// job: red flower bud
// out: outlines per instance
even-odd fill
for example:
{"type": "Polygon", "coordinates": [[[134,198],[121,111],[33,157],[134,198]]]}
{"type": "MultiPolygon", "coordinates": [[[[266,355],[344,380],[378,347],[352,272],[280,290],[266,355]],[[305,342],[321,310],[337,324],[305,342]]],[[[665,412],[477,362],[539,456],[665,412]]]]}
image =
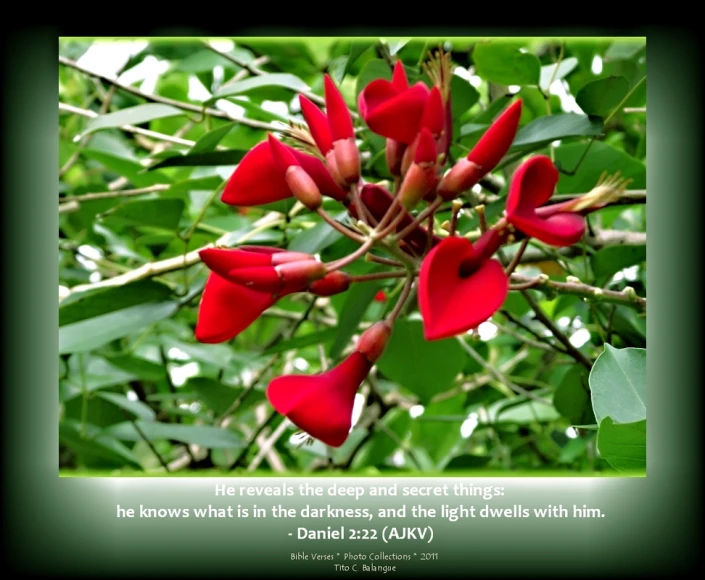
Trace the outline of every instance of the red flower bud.
{"type": "Polygon", "coordinates": [[[353,138],[334,141],[333,148],[335,159],[335,166],[341,178],[348,184],[353,184],[358,182],[360,178],[361,165],[359,152],[353,138]]]}
{"type": "Polygon", "coordinates": [[[402,159],[407,146],[404,144],[392,139],[386,139],[385,157],[388,168],[393,176],[397,177],[402,175],[401,169],[402,167],[402,159]]]}
{"type": "Polygon", "coordinates": [[[273,379],[267,389],[267,396],[273,407],[280,413],[288,417],[290,421],[313,437],[331,446],[337,447],[343,444],[347,438],[352,426],[352,415],[355,397],[360,385],[370,371],[372,365],[362,352],[353,352],[342,363],[326,372],[314,376],[288,375],[273,379]]]}
{"type": "Polygon", "coordinates": [[[327,274],[321,279],[314,282],[310,285],[309,290],[312,294],[323,297],[334,295],[346,291],[349,287],[351,283],[351,277],[347,273],[340,271],[334,271],[327,274]]]}
{"type": "Polygon", "coordinates": [[[467,159],[475,163],[484,169],[485,174],[493,169],[507,152],[513,141],[517,131],[521,115],[522,101],[518,99],[502,113],[491,125],[468,155],[467,159]]]}
{"type": "Polygon", "coordinates": [[[386,321],[381,321],[374,324],[363,333],[357,343],[355,350],[365,355],[370,363],[374,363],[380,358],[383,353],[392,330],[390,324],[386,321]]]}
{"type": "Polygon", "coordinates": [[[437,192],[444,200],[448,201],[453,199],[463,192],[469,189],[474,185],[485,175],[486,171],[478,165],[466,159],[461,159],[443,176],[439,184],[437,192]]]}
{"type": "Polygon", "coordinates": [[[299,95],[299,101],[302,113],[316,145],[321,153],[325,155],[333,148],[333,142],[327,116],[314,104],[307,98],[303,95],[299,95]]]}
{"type": "Polygon", "coordinates": [[[329,75],[325,75],[324,82],[324,87],[326,110],[332,141],[350,139],[354,139],[354,129],[352,119],[348,108],[340,92],[331,79],[329,75]]]}

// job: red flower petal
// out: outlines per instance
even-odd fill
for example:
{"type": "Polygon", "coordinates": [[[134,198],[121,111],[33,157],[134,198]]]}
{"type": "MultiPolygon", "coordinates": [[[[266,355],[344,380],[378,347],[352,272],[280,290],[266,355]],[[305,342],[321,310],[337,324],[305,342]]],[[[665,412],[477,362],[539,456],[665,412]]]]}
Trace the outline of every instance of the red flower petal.
{"type": "Polygon", "coordinates": [[[201,299],[195,333],[196,340],[203,343],[218,343],[230,340],[245,329],[253,322],[268,308],[277,301],[269,294],[254,291],[243,286],[229,282],[215,273],[211,273],[206,283],[201,299]]]}
{"type": "Polygon", "coordinates": [[[582,238],[586,228],[584,216],[574,213],[559,213],[543,218],[535,214],[523,214],[517,213],[507,220],[524,233],[548,244],[557,247],[563,247],[575,244],[582,238]]]}
{"type": "Polygon", "coordinates": [[[464,238],[456,237],[449,237],[440,242],[425,258],[420,269],[418,299],[424,325],[424,333],[427,340],[433,340],[451,337],[465,332],[485,321],[500,308],[508,292],[508,279],[500,263],[493,259],[483,261],[472,274],[466,277],[460,277],[459,270],[462,262],[474,257],[474,250],[471,242],[464,238]]]}
{"type": "Polygon", "coordinates": [[[323,155],[327,154],[333,147],[331,134],[327,116],[313,103],[303,95],[298,95],[302,113],[317,146],[323,155]]]}
{"type": "Polygon", "coordinates": [[[430,92],[422,115],[421,126],[430,130],[434,137],[438,137],[441,133],[445,124],[445,108],[443,102],[441,93],[438,87],[434,86],[430,92]]]}
{"type": "Polygon", "coordinates": [[[284,174],[279,170],[272,156],[269,143],[264,141],[253,148],[245,155],[233,173],[224,190],[220,200],[227,204],[237,206],[256,206],[282,200],[293,196],[284,178],[284,174]]]}
{"type": "Polygon", "coordinates": [[[433,136],[429,128],[423,127],[419,133],[416,147],[414,153],[414,162],[418,164],[423,163],[435,163],[437,154],[436,151],[436,144],[433,136]]]}
{"type": "Polygon", "coordinates": [[[331,136],[333,142],[342,139],[354,138],[354,129],[349,110],[340,92],[331,79],[329,75],[325,75],[324,82],[324,87],[326,110],[331,136]]]}
{"type": "Polygon", "coordinates": [[[235,269],[268,266],[272,266],[272,257],[273,253],[267,253],[256,251],[249,251],[242,249],[233,249],[209,248],[200,251],[199,256],[209,269],[217,273],[221,276],[227,278],[229,272],[235,269]]]}
{"type": "Polygon", "coordinates": [[[408,79],[402,62],[399,59],[395,64],[393,72],[392,80],[392,84],[395,89],[400,92],[409,88],[408,79]]]}
{"type": "Polygon", "coordinates": [[[425,105],[429,94],[429,89],[424,83],[420,82],[403,92],[398,92],[389,81],[377,80],[370,83],[360,94],[358,101],[358,107],[369,128],[376,133],[385,137],[408,144],[414,140],[418,132],[425,105]]]}
{"type": "Polygon", "coordinates": [[[559,174],[550,158],[541,154],[530,158],[520,165],[513,175],[509,191],[507,196],[506,209],[507,214],[523,213],[532,212],[551,198],[559,178],[559,174]]]}
{"type": "Polygon", "coordinates": [[[466,158],[483,168],[485,174],[493,169],[507,152],[513,141],[517,131],[521,114],[522,101],[518,100],[509,107],[491,125],[466,158]]]}
{"type": "Polygon", "coordinates": [[[293,154],[304,169],[316,184],[321,194],[328,196],[341,202],[347,197],[348,193],[339,186],[335,182],[328,170],[321,160],[313,156],[297,150],[293,150],[293,154]]]}
{"type": "Polygon", "coordinates": [[[315,376],[289,375],[274,379],[267,388],[267,396],[274,408],[280,413],[288,417],[293,423],[313,437],[331,446],[337,447],[343,444],[347,438],[351,428],[355,396],[360,385],[369,372],[372,365],[362,353],[354,352],[339,365],[324,373],[315,376]]]}
{"type": "Polygon", "coordinates": [[[268,134],[268,142],[270,146],[270,151],[276,166],[282,174],[286,175],[286,170],[291,166],[298,166],[300,165],[293,153],[294,149],[282,143],[271,134],[268,134]]]}

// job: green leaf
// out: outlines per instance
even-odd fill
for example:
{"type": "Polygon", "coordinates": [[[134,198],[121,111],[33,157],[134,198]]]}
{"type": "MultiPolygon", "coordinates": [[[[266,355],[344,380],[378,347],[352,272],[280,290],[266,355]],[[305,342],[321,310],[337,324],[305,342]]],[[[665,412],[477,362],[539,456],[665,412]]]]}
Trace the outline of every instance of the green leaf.
{"type": "Polygon", "coordinates": [[[609,77],[590,82],[581,88],[578,92],[576,99],[577,104],[587,115],[603,117],[608,116],[621,102],[627,94],[629,90],[629,81],[625,78],[620,76],[618,77],[609,77]]]}
{"type": "Polygon", "coordinates": [[[212,191],[221,185],[223,181],[221,177],[214,175],[212,176],[189,179],[176,183],[170,187],[167,191],[172,194],[183,193],[187,193],[193,191],[212,191]]]}
{"type": "Polygon", "coordinates": [[[486,80],[503,85],[535,85],[539,83],[541,68],[539,60],[534,54],[521,52],[518,48],[510,44],[499,42],[481,42],[476,45],[472,54],[477,74],[486,80]]]}
{"type": "Polygon", "coordinates": [[[616,423],[631,423],[646,418],[646,349],[635,348],[616,349],[609,344],[605,344],[605,349],[597,358],[590,373],[589,380],[592,396],[593,408],[598,424],[609,415],[616,423]]]}
{"type": "MultiPolygon", "coordinates": [[[[244,446],[242,438],[236,433],[228,429],[202,425],[173,424],[154,422],[136,421],[137,425],[147,439],[153,441],[162,439],[173,440],[189,444],[193,444],[208,448],[235,448],[244,446]]],[[[109,426],[104,430],[104,434],[125,441],[141,441],[142,437],[130,421],[109,426]]]]}
{"type": "Polygon", "coordinates": [[[242,159],[248,151],[236,149],[236,150],[213,151],[202,153],[188,154],[180,156],[173,156],[163,160],[148,168],[149,171],[167,167],[202,166],[222,166],[237,165],[242,159]]]}
{"type": "Polygon", "coordinates": [[[419,396],[422,404],[429,402],[433,395],[448,389],[465,364],[466,354],[455,339],[425,341],[422,322],[415,320],[399,320],[395,324],[388,344],[383,355],[377,363],[379,370],[390,379],[419,396]]]}
{"type": "Polygon", "coordinates": [[[553,141],[573,137],[583,137],[600,135],[603,129],[602,121],[598,119],[590,119],[587,115],[567,114],[540,117],[529,123],[519,130],[512,144],[510,151],[517,151],[527,149],[537,149],[553,141]]]}
{"type": "Polygon", "coordinates": [[[185,111],[169,105],[154,103],[148,103],[127,108],[114,112],[101,115],[92,119],[87,124],[83,136],[102,129],[120,127],[126,125],[137,125],[161,118],[186,115],[185,111]]]}
{"type": "Polygon", "coordinates": [[[65,402],[81,394],[84,390],[90,392],[118,385],[125,384],[138,378],[136,374],[119,370],[107,363],[105,358],[101,357],[79,354],[75,354],[70,357],[68,362],[69,372],[68,378],[60,382],[60,401],[65,402]]]}
{"type": "Polygon", "coordinates": [[[168,299],[172,294],[170,289],[163,284],[148,279],[138,281],[119,287],[109,287],[73,295],[63,301],[59,309],[59,326],[63,326],[100,315],[148,302],[161,301],[168,299]]]}
{"type": "Polygon", "coordinates": [[[577,365],[569,369],[555,393],[553,401],[556,410],[564,417],[571,421],[572,424],[580,424],[586,409],[589,404],[589,396],[587,390],[588,384],[587,369],[581,366],[577,365]]]}
{"type": "Polygon", "coordinates": [[[153,323],[173,315],[178,307],[178,302],[167,301],[169,302],[150,303],[142,304],[59,327],[59,354],[87,351],[95,349],[111,341],[140,330],[153,323]]]}
{"type": "Polygon", "coordinates": [[[609,415],[601,419],[597,437],[597,447],[601,457],[605,459],[612,467],[623,472],[644,471],[646,467],[646,419],[627,423],[616,423],[609,415]]]}
{"type": "MultiPolygon", "coordinates": [[[[604,170],[611,175],[619,171],[621,177],[633,180],[629,187],[633,189],[646,189],[646,168],[645,164],[611,145],[596,140],[591,146],[574,175],[561,174],[556,191],[564,194],[589,192],[596,185],[604,170]]],[[[584,143],[575,143],[561,146],[554,149],[556,164],[564,171],[573,172],[583,156],[588,145],[584,143]]]]}
{"type": "Polygon", "coordinates": [[[451,79],[451,103],[452,119],[458,119],[474,105],[479,100],[479,93],[468,81],[457,75],[453,75],[451,79]]]}
{"type": "Polygon", "coordinates": [[[59,423],[59,440],[78,453],[104,458],[121,465],[125,462],[142,470],[138,457],[114,437],[104,434],[96,425],[85,424],[85,437],[82,433],[80,422],[72,420],[64,420],[59,423]]]}
{"type": "Polygon", "coordinates": [[[151,226],[173,231],[177,228],[186,203],[181,199],[175,198],[161,199],[143,199],[126,201],[104,215],[106,219],[123,221],[131,225],[151,226]]]}
{"type": "Polygon", "coordinates": [[[444,471],[481,469],[486,466],[492,460],[491,456],[485,456],[468,454],[464,454],[455,457],[446,465],[444,471]]]}
{"type": "Polygon", "coordinates": [[[592,269],[598,285],[600,286],[616,273],[625,268],[644,262],[646,259],[646,245],[625,245],[623,246],[612,246],[600,249],[590,257],[592,269]]]}
{"type": "Polygon", "coordinates": [[[551,82],[562,79],[572,72],[578,64],[578,59],[574,57],[568,57],[561,61],[558,65],[554,64],[546,65],[541,67],[539,87],[546,92],[549,90],[551,82]]]}
{"type": "Polygon", "coordinates": [[[92,159],[99,162],[111,171],[126,178],[136,187],[140,188],[160,184],[171,183],[171,179],[162,172],[146,172],[144,168],[137,162],[100,151],[89,149],[84,149],[81,154],[88,159],[92,159]]]}
{"type": "Polygon", "coordinates": [[[238,95],[264,88],[279,87],[296,92],[310,91],[310,87],[295,75],[288,73],[269,73],[264,75],[250,77],[240,81],[230,84],[219,91],[211,98],[205,102],[208,104],[213,103],[219,99],[234,95],[238,95]]]}
{"type": "Polygon", "coordinates": [[[612,43],[605,52],[603,58],[608,61],[629,60],[633,58],[646,47],[646,40],[629,41],[621,40],[617,40],[612,43]]]}
{"type": "Polygon", "coordinates": [[[391,82],[392,76],[392,72],[388,64],[383,59],[371,59],[365,63],[361,70],[356,83],[356,97],[371,81],[382,78],[391,82]]]}
{"type": "MultiPolygon", "coordinates": [[[[398,441],[403,441],[406,437],[409,431],[410,417],[408,411],[401,409],[394,409],[382,418],[382,419],[376,426],[376,433],[372,439],[360,452],[355,458],[352,468],[357,469],[366,466],[383,465],[385,460],[391,454],[399,447],[398,441]]],[[[412,462],[411,466],[415,468],[412,462]]]]}
{"type": "Polygon", "coordinates": [[[517,423],[522,424],[540,422],[549,422],[554,421],[560,417],[554,406],[531,400],[520,402],[516,404],[511,400],[508,405],[506,398],[491,406],[488,410],[488,415],[496,417],[490,422],[495,423],[517,423]]]}
{"type": "MultiPolygon", "coordinates": [[[[312,255],[320,252],[342,238],[342,234],[323,221],[321,221],[314,226],[301,232],[294,237],[289,244],[288,250],[307,253],[312,255]]],[[[337,215],[332,215],[333,219],[339,220],[347,214],[344,211],[337,215]]]]}
{"type": "Polygon", "coordinates": [[[339,317],[336,335],[328,350],[328,354],[331,359],[337,359],[348,344],[351,338],[355,333],[364,314],[374,297],[381,287],[380,283],[372,282],[356,283],[346,292],[346,296],[339,317]]]}
{"type": "Polygon", "coordinates": [[[202,377],[195,377],[189,379],[184,386],[197,394],[200,400],[219,415],[223,414],[230,407],[242,390],[229,387],[212,378],[202,377]]]}
{"type": "Polygon", "coordinates": [[[232,122],[233,123],[227,123],[206,133],[198,139],[188,152],[189,155],[208,153],[215,150],[217,146],[228,133],[236,127],[236,123],[232,122]]]}
{"type": "MultiPolygon", "coordinates": [[[[465,396],[463,394],[426,405],[423,414],[412,422],[412,431],[411,442],[415,451],[415,456],[419,461],[423,461],[422,455],[416,451],[425,450],[433,464],[432,468],[437,468],[443,464],[462,440],[460,436],[460,429],[463,423],[468,417],[464,407],[465,396]]],[[[438,389],[439,393],[444,389],[438,389]]],[[[424,469],[428,470],[428,466],[424,469]]]]}
{"type": "Polygon", "coordinates": [[[156,417],[154,412],[150,407],[138,400],[130,400],[124,395],[118,393],[108,392],[99,392],[95,395],[131,413],[136,417],[148,421],[154,421],[156,417]]]}
{"type": "Polygon", "coordinates": [[[105,360],[112,366],[142,379],[152,381],[158,381],[166,378],[166,371],[165,366],[146,359],[128,354],[121,354],[121,355],[105,357],[105,360]]]}

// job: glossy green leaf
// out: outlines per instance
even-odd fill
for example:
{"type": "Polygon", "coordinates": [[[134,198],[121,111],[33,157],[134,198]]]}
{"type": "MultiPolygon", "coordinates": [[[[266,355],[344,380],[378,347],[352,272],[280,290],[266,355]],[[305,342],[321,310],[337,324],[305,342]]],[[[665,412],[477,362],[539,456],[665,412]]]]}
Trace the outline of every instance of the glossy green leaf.
{"type": "Polygon", "coordinates": [[[424,339],[422,322],[415,320],[398,320],[394,326],[387,348],[377,364],[379,370],[388,378],[412,392],[419,397],[422,403],[428,402],[436,394],[448,389],[464,365],[466,357],[465,352],[455,339],[428,341],[424,339]]]}
{"type": "Polygon", "coordinates": [[[83,134],[85,135],[103,129],[119,127],[126,125],[137,125],[161,118],[177,116],[182,116],[186,114],[184,110],[168,105],[157,103],[149,103],[123,109],[110,113],[104,114],[94,118],[89,121],[83,134]]]}
{"type": "Polygon", "coordinates": [[[591,119],[585,115],[567,113],[565,114],[540,117],[529,123],[519,130],[512,144],[510,151],[537,149],[554,141],[574,137],[584,137],[600,135],[603,128],[601,119],[591,119]]]}
{"type": "Polygon", "coordinates": [[[578,59],[574,57],[570,57],[563,59],[560,63],[541,66],[539,87],[546,92],[549,90],[551,83],[564,78],[574,70],[578,65],[578,59]]]}
{"type": "Polygon", "coordinates": [[[610,465],[619,471],[626,472],[638,472],[645,471],[646,465],[646,419],[627,423],[615,423],[610,416],[605,416],[600,423],[597,439],[597,447],[601,457],[605,459],[610,465]]]}
{"type": "Polygon", "coordinates": [[[188,152],[192,155],[199,153],[207,153],[215,150],[218,145],[237,125],[235,122],[230,122],[208,132],[198,139],[188,152]]]}
{"type": "Polygon", "coordinates": [[[472,54],[476,69],[476,73],[481,77],[492,82],[504,85],[535,85],[539,83],[541,70],[540,62],[534,54],[521,52],[518,48],[510,44],[497,41],[479,42],[475,47],[472,54]]]}
{"type": "Polygon", "coordinates": [[[593,81],[582,87],[576,96],[576,101],[585,114],[592,116],[606,117],[614,111],[615,107],[620,104],[629,91],[629,83],[625,77],[608,77],[593,81]]]}
{"type": "MultiPolygon", "coordinates": [[[[153,422],[136,421],[137,425],[147,439],[151,441],[163,439],[179,441],[183,443],[199,445],[208,448],[233,448],[242,447],[244,443],[240,435],[228,429],[211,426],[153,422]]],[[[104,434],[125,441],[142,441],[142,436],[131,422],[125,422],[108,427],[104,430],[104,434]]]]}
{"type": "Polygon", "coordinates": [[[177,302],[167,301],[169,302],[146,303],[65,325],[59,328],[59,354],[92,350],[116,339],[138,331],[153,323],[173,315],[178,307],[177,302]]]}
{"type": "Polygon", "coordinates": [[[601,285],[616,273],[625,268],[644,262],[646,259],[646,245],[621,245],[603,248],[591,255],[590,260],[594,275],[598,281],[598,285],[601,285]]]}
{"type": "Polygon", "coordinates": [[[222,166],[237,165],[248,151],[244,150],[224,150],[220,151],[214,151],[174,156],[165,159],[150,167],[149,171],[167,167],[218,166],[222,166]]]}
{"type": "Polygon", "coordinates": [[[588,370],[579,365],[570,368],[564,377],[554,395],[553,402],[556,409],[562,416],[570,420],[572,424],[580,424],[585,413],[586,408],[590,403],[588,391],[588,370]]]}
{"type": "Polygon", "coordinates": [[[114,462],[118,465],[126,464],[141,469],[141,465],[136,455],[116,438],[102,433],[100,429],[94,425],[85,425],[85,435],[78,421],[66,420],[59,423],[59,440],[79,453],[100,457],[114,462]]]}
{"type": "Polygon", "coordinates": [[[646,349],[635,348],[616,349],[609,344],[605,344],[605,349],[596,360],[590,373],[589,380],[592,397],[593,410],[598,423],[609,415],[615,423],[632,423],[646,418],[646,349]]]}
{"type": "Polygon", "coordinates": [[[185,206],[183,199],[167,198],[161,199],[150,199],[130,200],[123,203],[104,215],[106,219],[117,220],[133,225],[151,226],[168,230],[176,230],[185,206]]]}
{"type": "Polygon", "coordinates": [[[218,91],[206,104],[212,103],[219,99],[231,96],[243,94],[259,89],[273,87],[279,87],[296,92],[310,91],[310,87],[295,75],[288,73],[270,73],[265,75],[254,76],[232,83],[218,91]]]}
{"type": "Polygon", "coordinates": [[[358,77],[356,85],[356,97],[372,80],[381,79],[391,81],[392,77],[392,71],[387,63],[381,59],[371,59],[363,66],[358,77]]]}
{"type": "Polygon", "coordinates": [[[121,408],[135,416],[137,418],[147,421],[151,421],[155,420],[156,416],[154,412],[150,407],[138,400],[131,400],[122,394],[110,392],[99,392],[95,395],[121,408]]]}

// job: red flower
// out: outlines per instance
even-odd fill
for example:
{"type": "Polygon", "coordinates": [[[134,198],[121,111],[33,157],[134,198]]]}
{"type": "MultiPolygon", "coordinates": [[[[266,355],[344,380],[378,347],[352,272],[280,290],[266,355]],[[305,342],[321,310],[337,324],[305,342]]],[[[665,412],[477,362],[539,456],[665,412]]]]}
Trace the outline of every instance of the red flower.
{"type": "Polygon", "coordinates": [[[489,259],[499,245],[499,236],[495,230],[490,230],[474,245],[463,237],[449,237],[440,242],[425,258],[420,269],[418,299],[424,325],[424,333],[427,341],[451,337],[474,328],[492,316],[501,306],[508,292],[508,279],[501,264],[496,259],[489,259]]]}
{"type": "Polygon", "coordinates": [[[307,254],[269,247],[249,246],[241,249],[223,249],[213,248],[202,250],[199,254],[202,260],[212,271],[206,283],[200,304],[195,336],[200,343],[220,343],[231,339],[244,330],[281,297],[292,293],[308,290],[317,295],[327,296],[346,290],[351,281],[347,274],[337,272],[325,273],[325,266],[307,254]]]}
{"type": "Polygon", "coordinates": [[[443,178],[438,188],[438,194],[446,200],[452,199],[462,192],[469,189],[488,173],[493,170],[510,148],[517,131],[521,114],[522,101],[518,100],[509,107],[491,125],[465,159],[460,160],[443,178]]]}
{"type": "Polygon", "coordinates": [[[410,87],[401,61],[396,62],[392,82],[382,79],[373,80],[361,91],[358,97],[358,110],[370,129],[375,133],[402,143],[411,144],[418,134],[430,91],[426,85],[420,81],[410,87]]]}
{"type": "MultiPolygon", "coordinates": [[[[274,159],[269,142],[265,141],[256,146],[245,155],[227,183],[221,198],[224,203],[235,206],[256,206],[286,199],[293,196],[291,189],[287,182],[285,175],[274,159]]],[[[281,145],[287,148],[315,183],[321,193],[342,202],[347,196],[347,192],[337,185],[320,159],[287,146],[281,145]]]]}
{"type": "Polygon", "coordinates": [[[352,426],[352,415],[355,397],[360,385],[382,352],[389,336],[391,328],[384,322],[379,322],[368,329],[361,337],[355,351],[340,364],[330,370],[315,376],[295,375],[282,376],[271,381],[267,389],[267,396],[274,408],[280,413],[286,416],[297,426],[312,436],[331,446],[337,447],[343,444],[347,438],[352,426]]]}
{"type": "Polygon", "coordinates": [[[548,244],[558,247],[573,245],[581,239],[585,230],[585,219],[577,213],[565,210],[566,204],[552,205],[541,207],[552,196],[560,174],[547,156],[534,156],[523,163],[514,174],[507,197],[506,212],[507,221],[526,235],[534,237],[548,244]]]}

